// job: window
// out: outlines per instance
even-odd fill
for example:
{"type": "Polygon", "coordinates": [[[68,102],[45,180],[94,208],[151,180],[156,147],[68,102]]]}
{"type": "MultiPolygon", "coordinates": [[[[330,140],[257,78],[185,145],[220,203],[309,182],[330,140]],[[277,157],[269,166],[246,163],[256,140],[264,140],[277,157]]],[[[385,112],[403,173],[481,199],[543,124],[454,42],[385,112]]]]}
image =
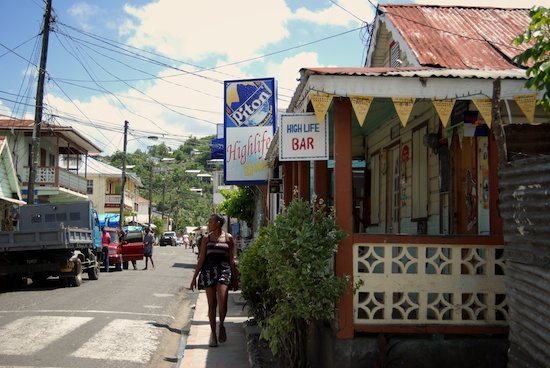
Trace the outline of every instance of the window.
{"type": "Polygon", "coordinates": [[[389,50],[390,54],[389,66],[393,68],[397,68],[401,66],[400,53],[400,48],[398,44],[394,41],[390,44],[389,50]]]}
{"type": "Polygon", "coordinates": [[[93,180],[87,180],[87,194],[93,194],[93,180]]]}

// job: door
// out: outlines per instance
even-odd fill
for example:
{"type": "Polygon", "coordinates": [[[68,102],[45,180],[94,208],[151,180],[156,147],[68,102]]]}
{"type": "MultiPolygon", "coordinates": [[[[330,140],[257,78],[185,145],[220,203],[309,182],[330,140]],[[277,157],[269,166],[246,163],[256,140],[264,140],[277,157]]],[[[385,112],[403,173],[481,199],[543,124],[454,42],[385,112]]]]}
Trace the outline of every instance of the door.
{"type": "Polygon", "coordinates": [[[393,146],[388,149],[387,165],[387,197],[386,212],[387,216],[386,227],[386,233],[394,234],[398,234],[400,229],[399,225],[400,213],[400,159],[399,144],[393,146]]]}
{"type": "Polygon", "coordinates": [[[123,238],[122,245],[122,249],[123,261],[142,260],[144,257],[144,251],[143,234],[139,229],[138,231],[128,231],[123,238]]]}
{"type": "Polygon", "coordinates": [[[465,137],[460,141],[455,129],[455,134],[452,141],[451,156],[451,234],[478,234],[478,209],[477,200],[478,196],[477,189],[477,141],[476,137],[465,137]]]}

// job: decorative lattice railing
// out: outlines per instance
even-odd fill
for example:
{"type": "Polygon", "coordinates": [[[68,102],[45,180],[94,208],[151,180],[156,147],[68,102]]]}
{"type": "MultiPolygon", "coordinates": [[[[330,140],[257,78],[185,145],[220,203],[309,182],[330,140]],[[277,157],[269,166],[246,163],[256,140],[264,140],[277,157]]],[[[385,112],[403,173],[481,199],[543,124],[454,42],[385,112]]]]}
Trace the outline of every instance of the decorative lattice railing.
{"type": "Polygon", "coordinates": [[[505,264],[503,258],[503,246],[471,244],[400,244],[396,243],[360,244],[355,243],[354,248],[354,281],[364,280],[354,296],[354,322],[356,326],[394,326],[411,327],[423,325],[438,326],[497,326],[506,327],[508,323],[508,312],[504,281],[505,264]]]}

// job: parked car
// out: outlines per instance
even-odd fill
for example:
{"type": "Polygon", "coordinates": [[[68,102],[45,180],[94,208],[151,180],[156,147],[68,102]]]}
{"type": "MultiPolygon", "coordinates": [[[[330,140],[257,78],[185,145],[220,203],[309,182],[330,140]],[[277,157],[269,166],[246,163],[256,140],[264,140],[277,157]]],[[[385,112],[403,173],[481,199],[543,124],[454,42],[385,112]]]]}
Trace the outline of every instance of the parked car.
{"type": "Polygon", "coordinates": [[[123,269],[128,269],[128,262],[131,261],[143,260],[144,256],[144,250],[143,235],[140,229],[132,229],[125,230],[126,234],[124,236],[120,236],[119,230],[115,228],[111,228],[105,227],[111,238],[111,242],[109,244],[109,267],[114,266],[115,270],[120,271],[123,269]]]}
{"type": "MultiPolygon", "coordinates": [[[[108,254],[109,260],[109,267],[114,266],[116,271],[122,271],[122,246],[119,240],[119,234],[118,229],[114,228],[106,227],[104,228],[110,236],[110,242],[108,246],[109,248],[108,254]]],[[[102,265],[104,263],[102,259],[102,265]]]]}
{"type": "Polygon", "coordinates": [[[176,246],[176,233],[173,231],[167,231],[163,233],[160,239],[159,244],[161,246],[165,246],[169,245],[172,246],[176,246]]]}
{"type": "Polygon", "coordinates": [[[178,246],[182,246],[184,242],[182,237],[177,237],[176,240],[176,245],[178,246]]]}

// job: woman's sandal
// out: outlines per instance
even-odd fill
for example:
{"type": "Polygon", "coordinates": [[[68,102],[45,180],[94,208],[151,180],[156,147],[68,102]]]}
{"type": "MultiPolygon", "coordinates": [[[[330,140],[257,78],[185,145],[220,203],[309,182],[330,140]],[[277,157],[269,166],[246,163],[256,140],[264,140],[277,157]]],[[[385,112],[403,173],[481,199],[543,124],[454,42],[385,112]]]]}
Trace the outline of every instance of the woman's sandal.
{"type": "Polygon", "coordinates": [[[226,342],[227,341],[227,337],[225,328],[224,326],[220,326],[219,329],[219,342],[222,343],[226,342]]]}
{"type": "Polygon", "coordinates": [[[217,347],[218,345],[218,343],[216,339],[215,335],[211,334],[209,343],[209,347],[217,347]]]}

